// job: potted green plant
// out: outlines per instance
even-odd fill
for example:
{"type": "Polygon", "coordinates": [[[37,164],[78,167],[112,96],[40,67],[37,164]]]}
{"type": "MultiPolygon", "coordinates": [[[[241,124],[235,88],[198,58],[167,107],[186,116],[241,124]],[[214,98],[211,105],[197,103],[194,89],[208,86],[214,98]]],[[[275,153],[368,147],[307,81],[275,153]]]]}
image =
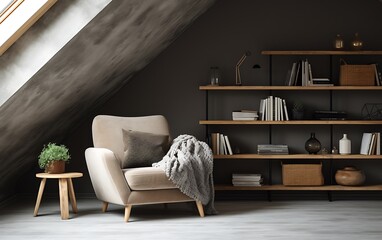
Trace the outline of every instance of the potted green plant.
{"type": "Polygon", "coordinates": [[[294,102],[292,110],[292,115],[294,120],[300,120],[304,118],[304,107],[302,103],[300,102],[294,102]]]}
{"type": "Polygon", "coordinates": [[[69,149],[64,145],[58,145],[54,143],[49,143],[43,147],[42,151],[39,156],[38,162],[41,169],[45,169],[46,174],[47,173],[53,173],[51,174],[61,173],[65,172],[65,163],[68,163],[70,158],[69,151],[69,149]]]}

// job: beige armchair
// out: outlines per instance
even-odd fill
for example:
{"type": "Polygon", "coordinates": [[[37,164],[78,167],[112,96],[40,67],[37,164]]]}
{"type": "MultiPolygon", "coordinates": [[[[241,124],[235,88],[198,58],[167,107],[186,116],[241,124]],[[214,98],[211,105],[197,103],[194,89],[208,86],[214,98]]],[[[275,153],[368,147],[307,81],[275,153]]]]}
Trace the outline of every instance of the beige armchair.
{"type": "MultiPolygon", "coordinates": [[[[122,168],[122,160],[126,151],[123,139],[122,129],[158,134],[169,135],[169,129],[167,121],[164,117],[159,115],[140,117],[121,117],[102,115],[94,117],[92,128],[93,140],[94,147],[86,149],[85,156],[88,169],[96,197],[103,202],[102,212],[106,211],[109,203],[121,205],[125,207],[125,213],[124,220],[128,222],[131,211],[133,205],[137,205],[195,201],[195,200],[183,194],[166,176],[162,169],[150,167],[122,168]]],[[[204,212],[202,204],[198,201],[196,201],[197,208],[201,217],[204,217],[204,212]]]]}

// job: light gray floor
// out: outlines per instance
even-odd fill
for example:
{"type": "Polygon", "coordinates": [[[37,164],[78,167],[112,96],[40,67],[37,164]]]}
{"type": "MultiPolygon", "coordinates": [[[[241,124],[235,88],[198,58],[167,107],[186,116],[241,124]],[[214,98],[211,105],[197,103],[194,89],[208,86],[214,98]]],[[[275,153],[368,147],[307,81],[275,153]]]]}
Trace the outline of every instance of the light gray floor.
{"type": "Polygon", "coordinates": [[[199,218],[193,204],[171,204],[166,208],[162,205],[157,205],[133,207],[130,223],[123,222],[123,208],[115,205],[110,205],[110,211],[106,213],[100,212],[101,203],[94,199],[78,199],[79,214],[75,215],[71,213],[70,220],[61,221],[59,213],[59,202],[54,199],[47,200],[43,198],[38,217],[33,217],[34,199],[16,200],[0,209],[0,240],[17,239],[113,239],[140,240],[144,239],[159,240],[215,239],[219,240],[230,239],[286,239],[291,240],[330,239],[362,240],[369,239],[382,239],[382,201],[284,201],[266,202],[262,201],[240,202],[217,202],[216,207],[221,214],[199,218]]]}

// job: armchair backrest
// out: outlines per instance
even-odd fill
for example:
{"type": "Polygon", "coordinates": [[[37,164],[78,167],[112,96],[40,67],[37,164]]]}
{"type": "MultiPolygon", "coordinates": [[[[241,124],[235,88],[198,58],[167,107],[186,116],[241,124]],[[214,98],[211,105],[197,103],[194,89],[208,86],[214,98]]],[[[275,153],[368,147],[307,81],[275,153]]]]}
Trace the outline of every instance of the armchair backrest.
{"type": "Polygon", "coordinates": [[[124,145],[123,140],[122,129],[129,130],[153,133],[156,134],[169,135],[169,127],[166,119],[164,116],[158,115],[138,117],[123,117],[104,115],[99,115],[94,118],[92,126],[92,131],[93,141],[94,147],[101,148],[106,148],[111,150],[115,154],[116,158],[120,163],[124,156],[124,145]]]}

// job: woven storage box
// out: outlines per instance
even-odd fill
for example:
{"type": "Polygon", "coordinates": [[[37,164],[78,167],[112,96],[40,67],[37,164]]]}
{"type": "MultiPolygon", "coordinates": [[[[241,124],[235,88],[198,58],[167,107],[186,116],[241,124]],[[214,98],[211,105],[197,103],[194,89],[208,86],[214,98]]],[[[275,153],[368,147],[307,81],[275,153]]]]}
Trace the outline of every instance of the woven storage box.
{"type": "Polygon", "coordinates": [[[283,185],[292,186],[319,186],[324,184],[324,181],[322,173],[322,164],[282,164],[282,175],[283,185]]]}
{"type": "Polygon", "coordinates": [[[345,64],[340,66],[340,85],[343,86],[371,86],[375,85],[375,68],[374,64],[368,65],[351,65],[345,64]]]}

